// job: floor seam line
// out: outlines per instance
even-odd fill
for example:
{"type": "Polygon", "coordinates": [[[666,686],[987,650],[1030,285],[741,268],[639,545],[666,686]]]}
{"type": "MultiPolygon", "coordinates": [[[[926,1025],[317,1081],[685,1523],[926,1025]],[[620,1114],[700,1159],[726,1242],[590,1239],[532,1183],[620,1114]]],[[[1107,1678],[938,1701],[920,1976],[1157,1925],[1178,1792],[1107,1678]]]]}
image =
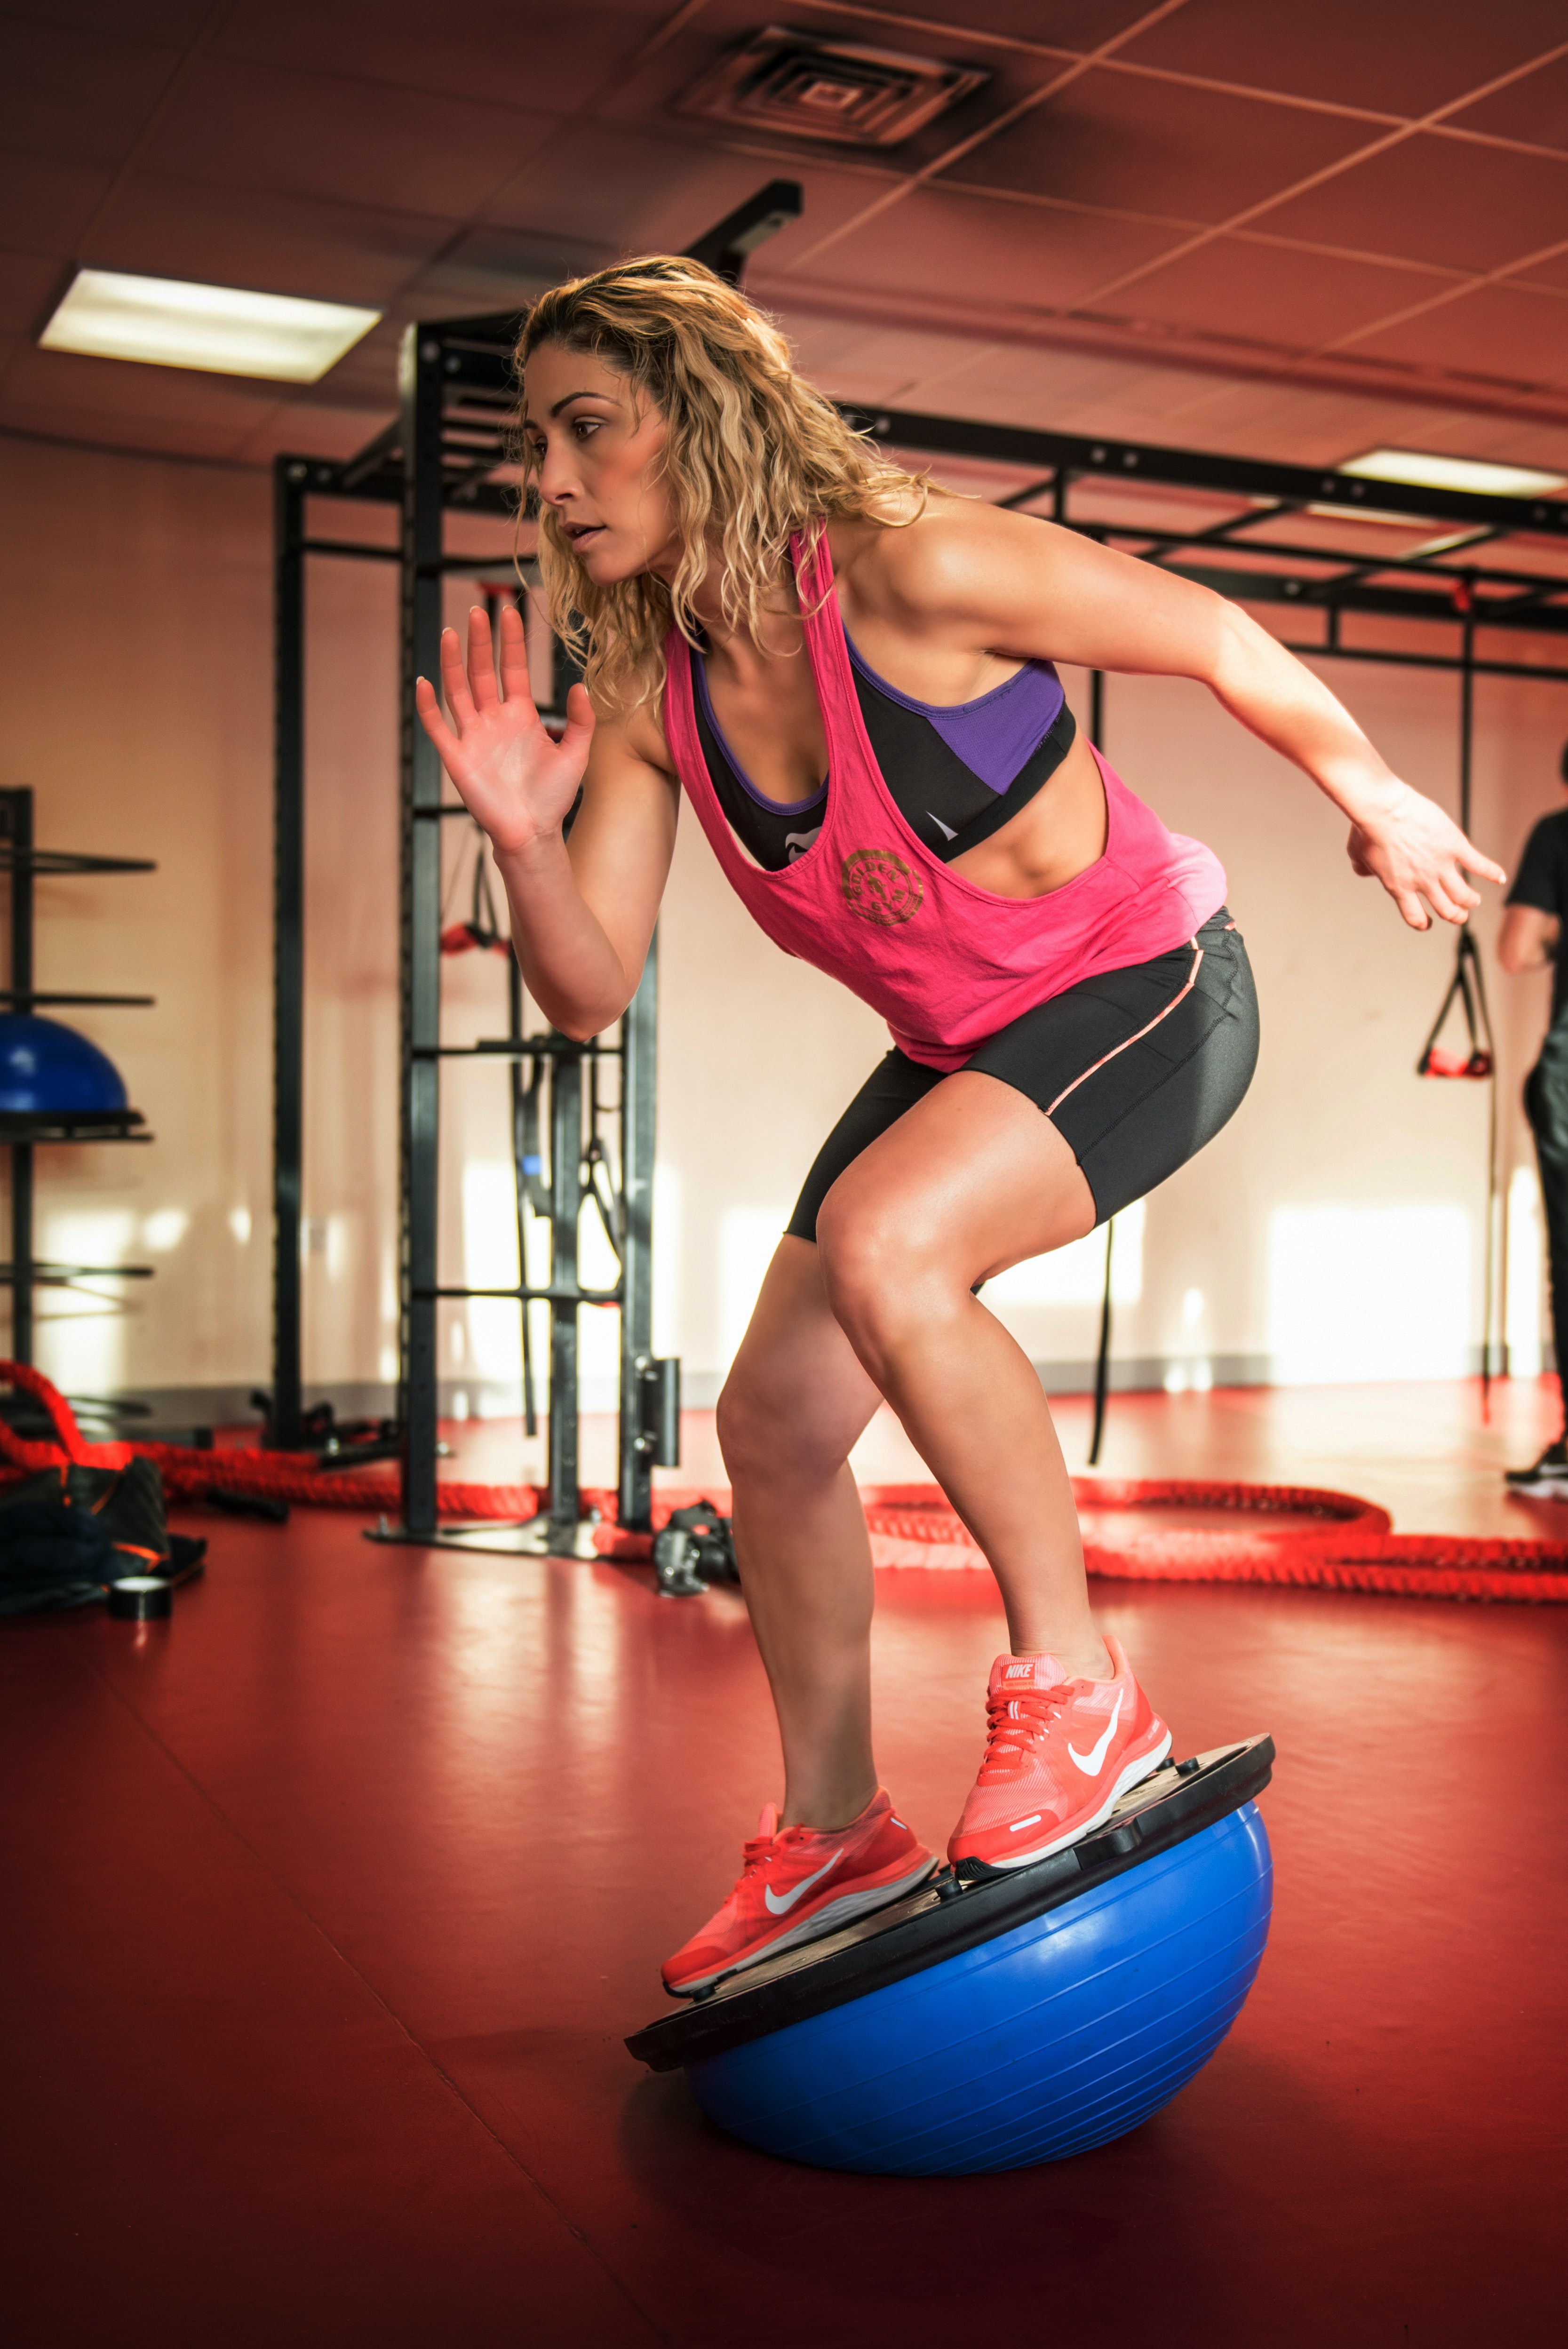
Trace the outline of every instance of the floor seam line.
{"type": "Polygon", "coordinates": [[[667,2349],[678,2349],[673,2335],[665,2332],[633,2295],[621,2278],[533,2172],[476,2107],[448,2072],[304,1902],[265,1860],[234,1820],[93,1657],[88,1666],[102,1686],[168,1761],[263,1877],[296,1911],[343,1967],[354,1976],[404,2039],[457,2102],[597,2265],[613,2288],[667,2349]]]}

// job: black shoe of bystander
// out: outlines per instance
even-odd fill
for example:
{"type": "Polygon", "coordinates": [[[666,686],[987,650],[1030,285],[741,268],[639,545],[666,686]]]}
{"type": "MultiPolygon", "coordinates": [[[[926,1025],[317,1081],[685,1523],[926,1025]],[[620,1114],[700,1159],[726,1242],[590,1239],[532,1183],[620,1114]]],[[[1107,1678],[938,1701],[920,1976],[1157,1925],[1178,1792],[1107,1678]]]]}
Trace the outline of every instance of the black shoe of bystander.
{"type": "Polygon", "coordinates": [[[1506,1470],[1504,1482],[1512,1492],[1568,1500],[1568,1434],[1564,1434],[1549,1445],[1535,1463],[1528,1468],[1506,1470]]]}

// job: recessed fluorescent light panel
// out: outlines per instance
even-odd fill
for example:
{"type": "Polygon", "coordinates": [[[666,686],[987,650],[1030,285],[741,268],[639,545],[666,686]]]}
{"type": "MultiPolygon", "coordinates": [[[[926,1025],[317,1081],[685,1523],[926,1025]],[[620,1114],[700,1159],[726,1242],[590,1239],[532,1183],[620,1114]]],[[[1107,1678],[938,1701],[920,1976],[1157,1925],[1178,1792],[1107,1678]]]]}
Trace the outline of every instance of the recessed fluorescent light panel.
{"type": "Polygon", "coordinates": [[[1486,461],[1394,449],[1377,449],[1344,463],[1336,470],[1345,474],[1428,488],[1518,497],[1537,496],[1568,487],[1568,478],[1563,474],[1486,461]]]}
{"type": "Polygon", "coordinates": [[[207,285],[82,269],[38,339],[43,348],[165,366],[298,383],[316,382],[379,320],[380,311],[207,285]]]}

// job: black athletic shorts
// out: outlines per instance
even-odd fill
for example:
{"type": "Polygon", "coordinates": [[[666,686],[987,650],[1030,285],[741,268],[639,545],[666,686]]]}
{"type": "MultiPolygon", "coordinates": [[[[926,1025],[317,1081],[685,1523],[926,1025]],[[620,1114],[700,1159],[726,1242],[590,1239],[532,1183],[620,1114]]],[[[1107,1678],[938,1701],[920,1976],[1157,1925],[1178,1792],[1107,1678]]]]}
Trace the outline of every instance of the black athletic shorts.
{"type": "MultiPolygon", "coordinates": [[[[1005,1081],[1036,1102],[1067,1139],[1089,1185],[1099,1223],[1129,1206],[1171,1175],[1219,1132],[1240,1105],[1256,1065],[1259,1030],[1255,992],[1243,942],[1222,907],[1190,944],[1144,963],[1091,978],[1036,1007],[983,1042],[964,1066],[1005,1081]]],[[[944,1078],[896,1049],[889,1052],[848,1107],[817,1156],[786,1229],[813,1241],[820,1206],[836,1179],[858,1155],[944,1078]]]]}

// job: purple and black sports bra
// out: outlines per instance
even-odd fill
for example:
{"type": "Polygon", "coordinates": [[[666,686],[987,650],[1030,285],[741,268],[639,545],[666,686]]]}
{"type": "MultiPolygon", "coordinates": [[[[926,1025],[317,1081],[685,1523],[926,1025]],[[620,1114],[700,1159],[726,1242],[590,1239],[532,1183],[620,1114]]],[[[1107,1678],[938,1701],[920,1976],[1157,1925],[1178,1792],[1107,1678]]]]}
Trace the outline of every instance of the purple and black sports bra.
{"type": "MultiPolygon", "coordinates": [[[[945,864],[999,830],[1035,796],[1067,755],[1077,729],[1055,667],[1033,661],[987,694],[960,705],[932,705],[907,696],[872,671],[845,631],[844,638],[867,735],[886,785],[905,821],[934,855],[945,864]]],[[[726,741],[712,708],[703,658],[694,654],[692,667],[697,733],[710,780],[728,823],[755,862],[767,871],[782,870],[814,843],[822,823],[828,785],[794,804],[773,802],[757,790],[726,741]]]]}

